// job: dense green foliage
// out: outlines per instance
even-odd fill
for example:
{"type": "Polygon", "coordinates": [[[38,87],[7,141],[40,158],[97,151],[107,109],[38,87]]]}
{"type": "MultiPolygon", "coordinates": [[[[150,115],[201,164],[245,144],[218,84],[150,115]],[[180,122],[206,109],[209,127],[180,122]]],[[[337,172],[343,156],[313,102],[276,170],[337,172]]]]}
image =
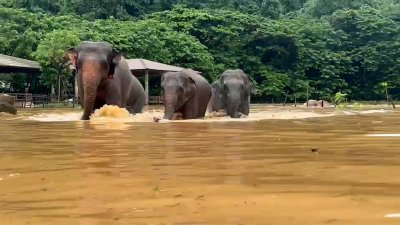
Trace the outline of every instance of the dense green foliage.
{"type": "Polygon", "coordinates": [[[44,67],[41,82],[48,87],[56,82],[58,76],[71,76],[66,65],[65,50],[83,40],[103,40],[111,43],[129,58],[138,57],[195,69],[201,71],[211,81],[226,69],[242,68],[256,83],[259,100],[282,100],[287,92],[293,98],[306,99],[307,89],[312,98],[334,99],[337,92],[347,94],[348,99],[366,100],[385,99],[381,83],[385,83],[392,95],[400,85],[400,0],[252,0],[208,0],[204,1],[188,0],[156,0],[152,1],[136,0],[40,0],[0,0],[0,18],[2,22],[0,26],[0,53],[36,60],[44,67]]]}

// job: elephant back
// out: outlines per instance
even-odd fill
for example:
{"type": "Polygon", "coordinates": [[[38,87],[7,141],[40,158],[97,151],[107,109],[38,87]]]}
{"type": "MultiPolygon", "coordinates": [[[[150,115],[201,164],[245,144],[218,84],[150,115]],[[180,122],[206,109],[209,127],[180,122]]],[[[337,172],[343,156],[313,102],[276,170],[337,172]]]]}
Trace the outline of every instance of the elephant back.
{"type": "Polygon", "coordinates": [[[15,101],[15,97],[14,96],[2,94],[1,96],[0,94],[0,102],[6,103],[13,106],[15,101]]]}

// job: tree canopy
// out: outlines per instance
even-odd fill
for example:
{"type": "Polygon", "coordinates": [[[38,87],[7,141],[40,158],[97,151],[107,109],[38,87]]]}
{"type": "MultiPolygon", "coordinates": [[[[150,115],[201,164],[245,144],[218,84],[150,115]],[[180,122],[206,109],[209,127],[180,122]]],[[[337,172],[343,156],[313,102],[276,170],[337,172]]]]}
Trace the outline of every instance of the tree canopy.
{"type": "Polygon", "coordinates": [[[286,93],[304,100],[307,89],[314,98],[331,98],[338,92],[347,94],[347,98],[359,100],[374,100],[383,98],[381,83],[386,82],[389,88],[399,88],[400,81],[400,0],[337,0],[333,1],[321,0],[225,0],[221,1],[211,0],[200,1],[194,0],[156,0],[152,1],[136,0],[40,0],[0,0],[0,18],[2,22],[0,26],[0,53],[36,60],[44,67],[41,83],[49,87],[59,75],[70,76],[66,65],[65,50],[84,40],[108,41],[129,58],[138,57],[168,63],[201,71],[210,82],[218,77],[224,70],[240,68],[250,75],[258,89],[257,99],[268,101],[284,99],[286,93]]]}

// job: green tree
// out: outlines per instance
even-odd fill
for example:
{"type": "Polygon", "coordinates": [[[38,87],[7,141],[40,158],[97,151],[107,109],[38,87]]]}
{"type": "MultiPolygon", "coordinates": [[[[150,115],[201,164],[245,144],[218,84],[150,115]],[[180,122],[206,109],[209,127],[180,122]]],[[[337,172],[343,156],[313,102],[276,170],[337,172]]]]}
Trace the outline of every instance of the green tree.
{"type": "Polygon", "coordinates": [[[43,69],[43,73],[41,77],[42,82],[49,87],[57,83],[59,77],[67,77],[71,75],[70,71],[66,63],[67,59],[65,58],[66,54],[66,49],[77,45],[80,41],[79,36],[76,32],[67,30],[56,30],[47,34],[44,39],[39,45],[36,52],[33,54],[37,61],[42,65],[43,69]]]}

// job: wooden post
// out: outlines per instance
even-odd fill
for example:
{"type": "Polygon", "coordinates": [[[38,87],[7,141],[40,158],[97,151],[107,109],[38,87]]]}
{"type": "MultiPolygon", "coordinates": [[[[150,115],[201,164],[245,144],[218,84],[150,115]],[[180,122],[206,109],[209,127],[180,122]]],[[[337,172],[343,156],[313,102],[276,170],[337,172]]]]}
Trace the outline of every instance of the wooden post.
{"type": "MultiPolygon", "coordinates": [[[[386,85],[385,89],[387,101],[387,102],[389,106],[390,100],[389,99],[388,90],[387,86],[386,85]]],[[[393,106],[393,103],[391,100],[392,104],[393,106]]]]}
{"type": "Polygon", "coordinates": [[[391,102],[393,109],[396,109],[395,105],[391,96],[389,94],[388,96],[388,100],[391,102]]]}
{"type": "Polygon", "coordinates": [[[285,97],[283,105],[283,107],[285,107],[288,96],[289,91],[287,91],[285,97]]]}
{"type": "Polygon", "coordinates": [[[295,103],[295,107],[297,107],[297,99],[295,94],[294,99],[295,103]]]}
{"type": "Polygon", "coordinates": [[[75,105],[75,101],[78,101],[78,89],[77,74],[75,70],[73,71],[74,81],[74,97],[73,101],[75,105]]]}
{"type": "Polygon", "coordinates": [[[148,105],[149,101],[149,73],[148,75],[149,71],[147,69],[145,72],[145,84],[146,100],[145,105],[148,105]]]}
{"type": "Polygon", "coordinates": [[[309,87],[307,83],[307,92],[306,94],[307,98],[306,105],[308,108],[309,104],[308,106],[309,98],[309,87]]]}
{"type": "Polygon", "coordinates": [[[51,87],[50,102],[54,100],[55,95],[55,91],[54,82],[53,84],[52,82],[51,87]]]}
{"type": "Polygon", "coordinates": [[[60,90],[61,92],[61,75],[59,75],[58,78],[58,104],[60,102],[61,94],[60,90]]]}

